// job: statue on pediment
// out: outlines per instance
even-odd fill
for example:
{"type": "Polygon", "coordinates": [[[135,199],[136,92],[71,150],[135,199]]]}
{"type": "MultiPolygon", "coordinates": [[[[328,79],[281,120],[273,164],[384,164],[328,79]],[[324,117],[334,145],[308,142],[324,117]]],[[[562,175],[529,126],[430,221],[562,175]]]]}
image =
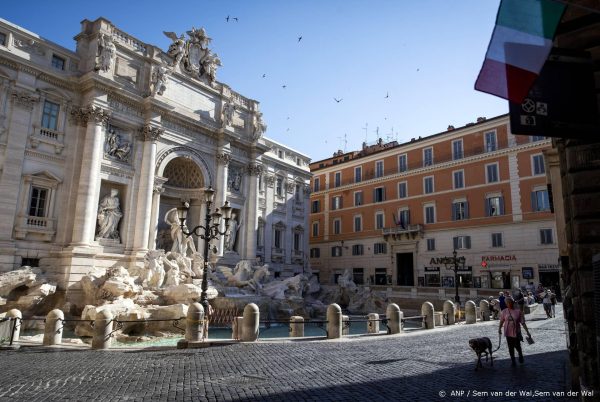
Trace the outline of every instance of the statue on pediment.
{"type": "Polygon", "coordinates": [[[96,60],[95,70],[101,70],[105,72],[109,71],[112,67],[113,64],[116,57],[116,48],[114,44],[112,35],[108,35],[101,33],[98,40],[98,48],[96,60]]]}
{"type": "Polygon", "coordinates": [[[174,42],[168,48],[167,55],[173,59],[171,66],[177,66],[183,71],[196,78],[205,79],[210,85],[215,81],[217,68],[221,66],[221,62],[217,55],[208,48],[211,38],[207,36],[206,32],[203,28],[197,29],[192,27],[192,30],[186,32],[189,38],[186,40],[183,34],[179,37],[173,32],[162,32],[174,42]]]}

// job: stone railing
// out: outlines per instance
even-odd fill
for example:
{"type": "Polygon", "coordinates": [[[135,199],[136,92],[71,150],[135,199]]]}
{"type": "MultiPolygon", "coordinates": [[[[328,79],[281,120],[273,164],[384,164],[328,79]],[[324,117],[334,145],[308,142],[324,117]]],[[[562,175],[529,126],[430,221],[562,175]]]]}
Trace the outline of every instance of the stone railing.
{"type": "Polygon", "coordinates": [[[113,34],[116,39],[121,42],[127,45],[137,51],[143,54],[146,54],[147,50],[146,44],[130,36],[124,32],[116,28],[113,28],[113,34]]]}

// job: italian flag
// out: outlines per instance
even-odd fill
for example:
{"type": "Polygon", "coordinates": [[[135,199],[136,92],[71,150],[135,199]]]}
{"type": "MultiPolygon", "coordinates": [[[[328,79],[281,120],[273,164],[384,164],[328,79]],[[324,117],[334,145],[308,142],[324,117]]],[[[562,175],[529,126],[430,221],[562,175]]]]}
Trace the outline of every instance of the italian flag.
{"type": "Polygon", "coordinates": [[[535,80],[538,76],[551,50],[554,35],[566,5],[552,0],[502,0],[497,15],[496,23],[483,65],[475,84],[475,89],[484,92],[492,94],[517,103],[522,103],[535,80]]]}

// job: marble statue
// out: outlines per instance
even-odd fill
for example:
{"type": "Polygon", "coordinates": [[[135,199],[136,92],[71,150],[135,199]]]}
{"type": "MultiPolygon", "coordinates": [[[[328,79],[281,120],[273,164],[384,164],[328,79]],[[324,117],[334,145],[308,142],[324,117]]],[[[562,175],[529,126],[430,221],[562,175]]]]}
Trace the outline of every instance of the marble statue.
{"type": "Polygon", "coordinates": [[[231,102],[225,102],[222,107],[221,117],[222,127],[223,129],[227,126],[231,126],[233,124],[233,120],[235,109],[235,105],[231,102]]]}
{"type": "Polygon", "coordinates": [[[143,276],[147,283],[142,282],[152,289],[156,289],[161,288],[165,279],[165,272],[163,263],[164,255],[165,257],[163,250],[151,250],[145,255],[144,262],[144,274],[143,276]]]}
{"type": "Polygon", "coordinates": [[[179,38],[175,33],[171,32],[167,32],[163,31],[164,35],[173,40],[167,52],[168,56],[173,58],[172,66],[178,66],[181,61],[185,55],[185,48],[186,42],[183,33],[179,38]]]}
{"type": "Polygon", "coordinates": [[[118,228],[119,223],[123,215],[120,208],[120,202],[118,196],[118,189],[111,189],[110,194],[104,197],[99,204],[97,217],[98,227],[97,238],[120,240],[120,236],[118,228]]]}
{"type": "MultiPolygon", "coordinates": [[[[165,215],[164,221],[170,226],[171,234],[171,238],[173,242],[171,251],[179,253],[181,256],[188,257],[188,252],[192,253],[196,253],[196,249],[193,238],[192,236],[186,236],[183,232],[177,213],[177,208],[171,208],[165,215]]],[[[187,227],[184,222],[183,230],[188,231],[187,227]]]]}
{"type": "Polygon", "coordinates": [[[254,270],[250,261],[246,260],[240,260],[236,265],[233,271],[233,275],[229,277],[227,282],[231,286],[243,287],[247,285],[249,280],[252,278],[254,270]]]}
{"type": "Polygon", "coordinates": [[[181,280],[181,275],[178,264],[173,264],[168,268],[170,268],[166,273],[165,286],[176,286],[180,284],[181,280]]]}
{"type": "Polygon", "coordinates": [[[113,42],[112,35],[107,35],[101,32],[98,42],[98,50],[95,69],[100,70],[106,72],[111,69],[113,64],[116,57],[116,48],[113,42]]]}
{"type": "Polygon", "coordinates": [[[186,32],[189,38],[186,40],[183,34],[179,37],[173,32],[162,32],[173,41],[169,47],[167,55],[173,59],[172,64],[173,67],[178,66],[185,72],[196,78],[201,78],[206,80],[210,85],[216,80],[216,70],[221,64],[220,58],[207,47],[212,39],[208,36],[203,28],[197,29],[192,27],[192,30],[186,32]]]}
{"type": "Polygon", "coordinates": [[[252,141],[256,141],[262,137],[267,128],[267,125],[263,122],[262,118],[262,114],[261,112],[258,112],[254,115],[253,124],[252,141]]]}
{"type": "Polygon", "coordinates": [[[131,154],[131,143],[122,140],[121,136],[117,134],[115,127],[109,127],[106,134],[105,145],[105,155],[113,158],[123,162],[128,162],[131,154]]]}
{"type": "Polygon", "coordinates": [[[230,219],[224,246],[226,251],[235,251],[237,237],[239,229],[243,223],[241,222],[238,223],[237,218],[235,213],[232,213],[231,219],[230,219]]]}
{"type": "Polygon", "coordinates": [[[158,95],[162,95],[166,89],[168,80],[168,76],[171,74],[171,70],[167,69],[167,67],[163,65],[158,65],[160,66],[155,67],[152,74],[152,96],[158,95]]]}
{"type": "Polygon", "coordinates": [[[227,186],[229,191],[233,191],[238,192],[241,190],[242,173],[239,167],[234,166],[230,164],[228,168],[228,181],[227,186]]]}

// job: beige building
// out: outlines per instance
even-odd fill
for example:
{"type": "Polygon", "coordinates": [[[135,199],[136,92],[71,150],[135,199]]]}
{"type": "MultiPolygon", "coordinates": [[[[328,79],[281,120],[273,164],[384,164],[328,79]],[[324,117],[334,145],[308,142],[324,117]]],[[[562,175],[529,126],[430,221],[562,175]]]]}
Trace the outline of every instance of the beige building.
{"type": "MultiPolygon", "coordinates": [[[[211,260],[230,265],[242,259],[261,259],[287,275],[303,268],[297,256],[307,249],[307,236],[294,237],[296,232],[303,233],[308,205],[305,188],[309,181],[308,157],[262,136],[266,129],[257,101],[242,96],[215,78],[220,63],[204,30],[193,29],[182,35],[169,34],[173,42],[166,51],[133,37],[101,17],[95,21],[83,20],[81,32],[75,37],[75,53],[8,22],[0,19],[0,192],[0,272],[26,265],[42,267],[64,290],[92,269],[121,265],[131,268],[142,265],[146,251],[157,248],[171,250],[173,225],[178,224],[172,210],[185,202],[191,204],[187,224],[190,228],[203,223],[207,211],[202,192],[210,185],[216,190],[214,208],[229,200],[236,217],[235,234],[212,244],[211,260]],[[276,248],[265,248],[270,232],[258,243],[257,233],[276,226],[283,228],[282,237],[276,248]],[[274,196],[260,182],[280,178],[285,191],[274,196]]],[[[194,235],[195,250],[202,252],[205,243],[194,235]]]]}
{"type": "Polygon", "coordinates": [[[555,286],[559,285],[557,233],[546,181],[546,169],[543,152],[551,147],[550,140],[540,137],[515,136],[511,133],[507,114],[490,119],[479,118],[475,123],[404,143],[376,143],[355,152],[337,153],[331,158],[310,164],[312,173],[310,259],[313,270],[318,273],[322,283],[332,283],[347,269],[351,269],[356,283],[364,285],[394,286],[401,292],[438,287],[441,297],[454,294],[455,274],[443,264],[443,257],[451,257],[454,250],[465,259],[465,266],[460,269],[457,276],[462,293],[477,295],[477,290],[506,289],[527,285],[531,282],[555,286]]]}

